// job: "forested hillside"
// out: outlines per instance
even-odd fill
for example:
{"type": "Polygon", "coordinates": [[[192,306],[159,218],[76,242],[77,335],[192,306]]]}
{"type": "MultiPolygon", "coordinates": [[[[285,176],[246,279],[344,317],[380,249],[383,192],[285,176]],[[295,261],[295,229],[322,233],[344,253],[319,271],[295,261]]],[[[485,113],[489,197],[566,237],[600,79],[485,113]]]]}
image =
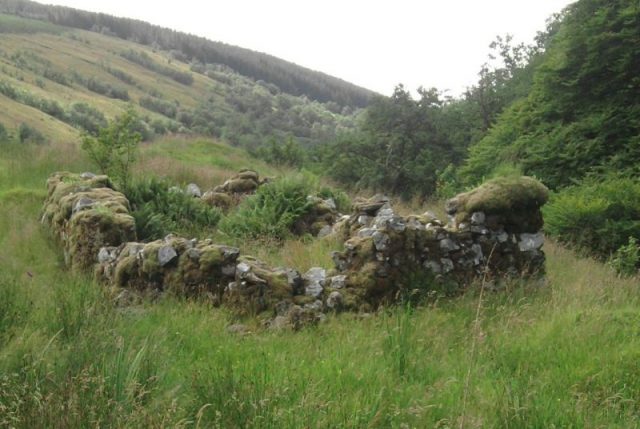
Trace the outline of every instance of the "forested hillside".
{"type": "Polygon", "coordinates": [[[209,64],[223,65],[244,76],[258,81],[261,80],[276,86],[282,92],[297,96],[304,95],[313,100],[321,102],[333,102],[342,106],[365,107],[374,93],[370,91],[326,74],[308,69],[264,53],[261,53],[157,26],[142,21],[83,11],[66,7],[46,5],[26,0],[0,0],[0,12],[48,22],[63,26],[96,32],[171,52],[174,58],[200,68],[205,67],[209,64]]]}
{"type": "Polygon", "coordinates": [[[185,63],[170,52],[98,33],[61,26],[47,22],[0,14],[0,129],[22,141],[48,141],[75,140],[81,132],[95,133],[108,119],[122,113],[130,103],[140,112],[138,128],[146,141],[163,134],[195,134],[221,138],[252,150],[271,140],[278,142],[290,140],[297,145],[319,143],[333,139],[339,130],[353,127],[356,109],[333,102],[323,103],[287,93],[271,82],[253,79],[241,74],[224,64],[185,63]]]}
{"type": "Polygon", "coordinates": [[[435,88],[419,90],[417,101],[403,86],[398,86],[390,98],[377,97],[365,112],[362,124],[357,130],[340,136],[331,144],[320,148],[315,156],[318,166],[342,183],[394,193],[407,198],[445,197],[495,176],[522,174],[536,176],[556,192],[546,212],[547,230],[561,240],[605,258],[617,252],[628,252],[640,265],[640,251],[636,244],[640,237],[640,79],[640,2],[628,0],[580,0],[551,18],[545,31],[539,33],[534,43],[514,45],[510,37],[498,37],[492,45],[488,62],[480,69],[478,82],[459,98],[448,98],[435,88]]]}

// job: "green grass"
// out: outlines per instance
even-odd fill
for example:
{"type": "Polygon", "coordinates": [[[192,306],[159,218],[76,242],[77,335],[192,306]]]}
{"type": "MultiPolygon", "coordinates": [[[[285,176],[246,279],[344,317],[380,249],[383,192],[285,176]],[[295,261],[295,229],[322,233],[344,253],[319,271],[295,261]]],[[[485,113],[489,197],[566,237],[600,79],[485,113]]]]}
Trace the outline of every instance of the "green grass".
{"type": "MultiPolygon", "coordinates": [[[[3,154],[0,170],[0,427],[180,427],[331,428],[335,427],[544,428],[627,428],[640,426],[640,305],[637,279],[617,279],[605,265],[581,258],[550,242],[546,244],[548,277],[545,284],[512,283],[508,291],[485,293],[477,325],[478,294],[472,292],[458,299],[442,300],[417,309],[391,308],[367,317],[350,314],[329,317],[326,323],[297,333],[264,330],[257,319],[242,320],[251,329],[247,335],[230,334],[226,327],[238,321],[223,309],[212,308],[205,303],[167,296],[122,307],[114,306],[114,292],[83,277],[74,277],[63,268],[59,250],[38,222],[45,180],[50,171],[63,169],[86,170],[90,167],[74,150],[51,147],[14,146],[3,154]]],[[[314,242],[308,257],[290,255],[305,247],[301,241],[287,241],[282,248],[270,250],[270,263],[304,264],[332,247],[330,243],[314,242]]]]}
{"type": "Polygon", "coordinates": [[[0,14],[0,33],[27,33],[31,34],[36,33],[46,33],[59,34],[67,30],[64,28],[47,22],[21,18],[10,15],[0,14]]]}

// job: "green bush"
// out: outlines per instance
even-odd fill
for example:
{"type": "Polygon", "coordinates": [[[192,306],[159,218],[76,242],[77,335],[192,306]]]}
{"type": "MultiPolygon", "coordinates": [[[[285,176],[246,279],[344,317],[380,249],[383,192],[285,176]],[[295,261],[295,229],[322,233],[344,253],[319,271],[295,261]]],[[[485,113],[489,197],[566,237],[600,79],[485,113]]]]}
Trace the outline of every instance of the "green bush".
{"type": "Polygon", "coordinates": [[[25,123],[21,123],[18,129],[18,138],[21,143],[32,143],[41,144],[46,142],[46,139],[43,134],[36,129],[32,127],[25,123]]]}
{"type": "Polygon", "coordinates": [[[615,253],[608,262],[608,265],[614,269],[622,276],[632,276],[638,274],[640,269],[640,241],[633,237],[629,237],[628,244],[621,246],[615,253]]]}
{"type": "Polygon", "coordinates": [[[139,101],[140,106],[152,111],[159,113],[170,118],[175,119],[177,112],[177,107],[174,103],[157,98],[153,97],[141,97],[139,101]]]}
{"type": "Polygon", "coordinates": [[[565,243],[573,245],[603,259],[609,256],[628,243],[629,237],[640,238],[640,180],[632,178],[611,177],[600,180],[591,179],[565,189],[553,195],[550,202],[543,208],[547,232],[565,243]]]}
{"type": "Polygon", "coordinates": [[[176,190],[170,190],[171,184],[164,180],[152,178],[134,182],[125,188],[124,192],[129,200],[133,210],[132,214],[135,219],[138,238],[142,240],[153,240],[161,238],[170,233],[192,233],[201,232],[203,228],[214,228],[220,220],[221,215],[219,209],[206,205],[201,201],[176,190]]]}
{"type": "Polygon", "coordinates": [[[84,102],[74,103],[69,110],[68,114],[70,123],[74,126],[82,129],[93,135],[97,135],[100,128],[107,126],[107,121],[103,113],[95,108],[84,102]]]}
{"type": "Polygon", "coordinates": [[[82,147],[89,157],[97,166],[101,172],[110,176],[122,187],[126,188],[129,182],[131,174],[131,167],[135,161],[139,142],[142,140],[142,136],[135,127],[139,121],[136,112],[130,107],[127,111],[109,123],[107,127],[100,128],[96,137],[87,134],[82,137],[82,147]]]}
{"type": "Polygon", "coordinates": [[[307,199],[308,195],[312,194],[318,189],[317,181],[311,176],[307,174],[299,174],[282,178],[260,187],[256,194],[244,200],[235,212],[221,222],[220,230],[229,235],[237,237],[268,238],[283,239],[291,235],[290,229],[298,218],[307,213],[311,206],[307,199]]]}

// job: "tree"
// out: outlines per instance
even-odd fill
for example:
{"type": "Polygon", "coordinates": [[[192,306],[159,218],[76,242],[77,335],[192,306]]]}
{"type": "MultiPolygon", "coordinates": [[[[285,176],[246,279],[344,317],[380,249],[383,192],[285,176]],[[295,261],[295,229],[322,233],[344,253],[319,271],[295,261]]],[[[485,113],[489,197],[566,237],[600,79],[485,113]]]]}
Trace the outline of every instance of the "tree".
{"type": "Polygon", "coordinates": [[[138,146],[142,138],[141,134],[134,130],[139,119],[134,109],[130,106],[124,113],[113,120],[106,127],[100,128],[97,138],[85,133],[82,138],[82,147],[101,172],[110,176],[121,188],[126,188],[129,183],[131,175],[131,167],[135,161],[138,146]]]}

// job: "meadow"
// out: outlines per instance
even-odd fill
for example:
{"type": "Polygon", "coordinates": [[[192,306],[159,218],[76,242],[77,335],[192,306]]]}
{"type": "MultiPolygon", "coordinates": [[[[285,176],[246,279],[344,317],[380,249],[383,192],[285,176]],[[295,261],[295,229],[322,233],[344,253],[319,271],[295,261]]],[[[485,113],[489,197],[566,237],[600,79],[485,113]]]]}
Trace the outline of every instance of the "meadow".
{"type": "MultiPolygon", "coordinates": [[[[92,168],[75,144],[37,145],[3,143],[0,161],[0,427],[226,427],[277,428],[299,427],[398,428],[623,428],[640,427],[640,304],[637,279],[620,279],[604,264],[577,256],[550,240],[546,241],[547,275],[544,282],[513,281],[502,291],[490,291],[478,283],[460,298],[434,299],[417,307],[382,308],[375,314],[333,314],[321,325],[297,332],[265,329],[259,317],[239,320],[231,313],[202,301],[166,295],[143,298],[123,307],[114,303],[117,292],[94,283],[90,277],[73,275],[65,269],[59,248],[38,222],[45,191],[44,182],[51,172],[59,170],[86,171],[92,168]],[[228,328],[239,322],[248,327],[242,334],[228,328]]],[[[182,183],[214,184],[248,163],[265,175],[286,174],[247,157],[242,151],[210,140],[168,139],[143,147],[136,175],[163,175],[182,183]]],[[[264,243],[234,243],[270,262],[304,268],[328,263],[332,243],[294,239],[265,248],[264,243]]]]}

